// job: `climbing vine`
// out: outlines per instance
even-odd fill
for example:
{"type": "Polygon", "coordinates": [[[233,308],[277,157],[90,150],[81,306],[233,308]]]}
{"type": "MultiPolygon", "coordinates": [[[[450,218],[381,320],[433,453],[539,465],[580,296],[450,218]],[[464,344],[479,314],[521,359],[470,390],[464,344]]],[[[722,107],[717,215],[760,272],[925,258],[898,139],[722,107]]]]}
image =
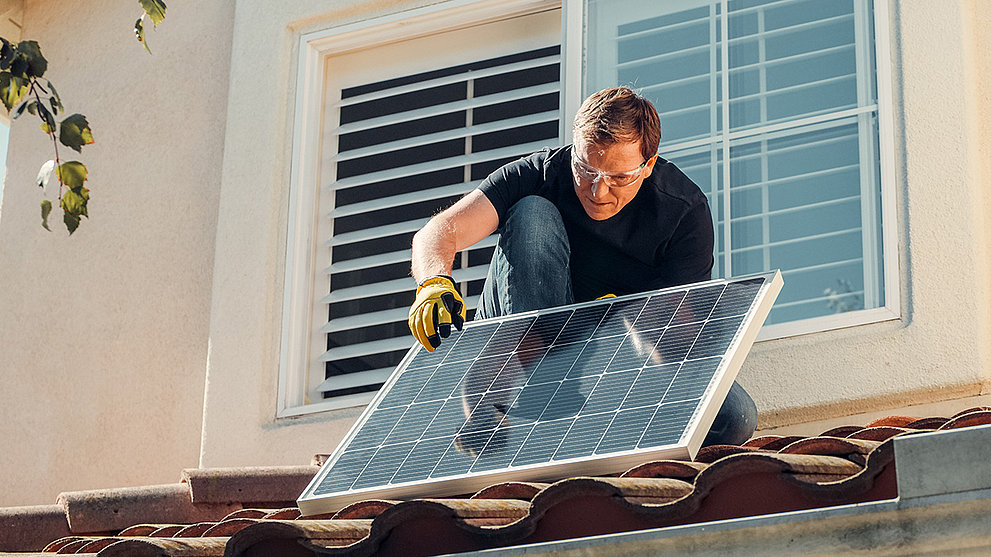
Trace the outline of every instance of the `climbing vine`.
{"type": "MultiPolygon", "coordinates": [[[[86,116],[77,112],[57,120],[65,111],[62,100],[52,82],[44,77],[49,65],[36,41],[28,40],[13,43],[0,36],[0,99],[12,120],[16,120],[26,112],[40,119],[40,129],[52,139],[53,158],[42,165],[36,180],[44,195],[49,195],[49,186],[53,175],[58,183],[55,201],[62,212],[64,224],[70,235],[80,226],[82,216],[88,218],[88,206],[90,191],[85,185],[87,178],[87,167],[78,160],[62,161],[59,151],[59,144],[81,154],[83,146],[94,143],[93,133],[86,116]]],[[[137,21],[134,29],[137,39],[150,54],[144,30],[144,21],[149,18],[155,27],[164,19],[166,7],[162,0],[138,0],[144,12],[137,21]]],[[[41,200],[42,227],[50,231],[49,218],[55,206],[50,198],[41,200]]]]}

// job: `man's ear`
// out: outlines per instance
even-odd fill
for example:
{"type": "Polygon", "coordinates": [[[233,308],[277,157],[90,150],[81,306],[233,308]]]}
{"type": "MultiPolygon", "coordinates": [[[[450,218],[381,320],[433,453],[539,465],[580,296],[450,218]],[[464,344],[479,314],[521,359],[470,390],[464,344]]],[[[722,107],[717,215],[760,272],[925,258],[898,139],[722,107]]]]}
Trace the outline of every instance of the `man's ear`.
{"type": "Polygon", "coordinates": [[[648,178],[651,174],[658,157],[658,154],[654,154],[651,158],[646,161],[642,175],[643,179],[648,178]]]}

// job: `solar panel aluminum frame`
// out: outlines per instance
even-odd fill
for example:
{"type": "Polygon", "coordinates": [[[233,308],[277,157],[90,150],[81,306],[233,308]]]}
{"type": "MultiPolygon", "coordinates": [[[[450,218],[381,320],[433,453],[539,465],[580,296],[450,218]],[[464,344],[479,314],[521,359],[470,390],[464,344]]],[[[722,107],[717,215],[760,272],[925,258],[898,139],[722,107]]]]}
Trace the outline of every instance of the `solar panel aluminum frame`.
{"type": "MultiPolygon", "coordinates": [[[[304,516],[335,512],[353,503],[368,499],[384,499],[403,500],[421,497],[437,497],[470,494],[490,485],[508,481],[552,481],[560,478],[618,473],[649,460],[662,459],[692,459],[697,453],[746,357],[783,284],[780,271],[776,271],[704,282],[566,306],[575,309],[590,305],[615,303],[624,300],[672,292],[683,291],[757,278],[765,278],[764,282],[739,327],[697,408],[677,444],[631,450],[600,456],[589,456],[465,474],[444,478],[421,480],[383,487],[375,486],[328,494],[313,495],[316,490],[367,420],[371,416],[411,361],[421,348],[417,343],[413,346],[311,482],[296,501],[304,516]]],[[[465,323],[465,328],[535,316],[545,313],[563,311],[563,307],[557,307],[465,323]]]]}

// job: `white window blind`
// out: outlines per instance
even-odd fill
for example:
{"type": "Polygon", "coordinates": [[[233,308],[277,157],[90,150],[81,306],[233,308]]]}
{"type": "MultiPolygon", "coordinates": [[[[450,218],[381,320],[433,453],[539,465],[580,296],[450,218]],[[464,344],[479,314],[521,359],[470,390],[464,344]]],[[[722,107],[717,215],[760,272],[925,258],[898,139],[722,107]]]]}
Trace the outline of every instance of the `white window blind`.
{"type": "MultiPolygon", "coordinates": [[[[407,64],[391,62],[397,68],[389,75],[386,63],[379,63],[375,79],[354,80],[344,86],[328,86],[325,119],[322,199],[326,208],[326,244],[320,251],[327,257],[322,272],[330,289],[317,296],[324,307],[326,350],[318,359],[324,363],[324,376],[314,395],[324,399],[377,390],[413,342],[405,320],[416,287],[409,274],[411,236],[435,213],[453,203],[499,166],[547,146],[559,144],[560,63],[559,24],[544,30],[540,37],[519,40],[515,34],[528,32],[525,17],[501,24],[509,34],[497,28],[468,30],[475,42],[458,57],[458,39],[435,36],[425,51],[409,45],[407,55],[417,59],[407,64]],[[480,58],[477,42],[494,35],[498,37],[480,58]],[[533,49],[534,41],[548,45],[533,49]]],[[[496,238],[491,237],[456,256],[454,272],[472,315],[496,238]]],[[[389,45],[389,51],[362,53],[360,60],[385,60],[404,49],[403,45],[389,45]]],[[[328,63],[328,76],[348,65],[335,60],[328,63]]],[[[559,21],[559,10],[549,15],[559,21]]]]}
{"type": "Polygon", "coordinates": [[[676,163],[707,192],[716,227],[716,276],[739,275],[781,268],[786,283],[767,323],[782,323],[883,306],[878,113],[871,1],[867,0],[676,0],[661,2],[622,0],[587,0],[586,92],[621,83],[640,88],[656,105],[662,117],[661,155],[676,163]]]}

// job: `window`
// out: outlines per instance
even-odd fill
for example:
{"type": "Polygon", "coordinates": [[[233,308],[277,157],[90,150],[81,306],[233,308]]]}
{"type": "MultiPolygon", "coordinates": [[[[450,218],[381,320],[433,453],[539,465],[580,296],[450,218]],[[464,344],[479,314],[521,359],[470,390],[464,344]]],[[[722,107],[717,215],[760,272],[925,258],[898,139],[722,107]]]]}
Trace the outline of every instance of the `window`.
{"type": "MultiPolygon", "coordinates": [[[[870,0],[669,0],[565,0],[563,8],[553,0],[480,0],[442,3],[355,26],[313,34],[301,39],[287,261],[280,404],[280,416],[366,404],[412,343],[405,321],[414,286],[408,275],[410,239],[429,217],[472,189],[497,166],[543,147],[567,142],[573,114],[587,93],[619,83],[639,88],[657,104],[662,120],[661,154],[686,171],[708,195],[717,229],[715,276],[737,276],[781,267],[786,285],[761,336],[781,336],[895,317],[897,291],[891,289],[892,257],[883,257],[891,202],[884,196],[885,118],[875,64],[874,9],[870,0]]],[[[454,274],[472,311],[496,240],[492,237],[456,257],[454,274]]]]}
{"type": "MultiPolygon", "coordinates": [[[[510,12],[492,20],[403,40],[335,53],[323,58],[322,124],[314,260],[313,344],[306,402],[324,407],[351,406],[368,402],[414,342],[407,327],[407,315],[414,293],[408,270],[412,235],[433,215],[476,187],[494,169],[539,149],[561,144],[560,103],[560,7],[544,2],[519,15],[510,12]]],[[[497,237],[493,236],[457,255],[453,275],[460,284],[471,318],[497,237]]]]}
{"type": "Polygon", "coordinates": [[[640,88],[657,105],[662,121],[661,155],[679,165],[708,195],[716,229],[715,276],[735,276],[781,268],[786,283],[767,322],[764,332],[765,337],[826,328],[829,316],[886,306],[882,230],[879,114],[872,7],[870,0],[688,0],[665,2],[622,0],[588,0],[585,93],[620,83],[640,88]]]}

